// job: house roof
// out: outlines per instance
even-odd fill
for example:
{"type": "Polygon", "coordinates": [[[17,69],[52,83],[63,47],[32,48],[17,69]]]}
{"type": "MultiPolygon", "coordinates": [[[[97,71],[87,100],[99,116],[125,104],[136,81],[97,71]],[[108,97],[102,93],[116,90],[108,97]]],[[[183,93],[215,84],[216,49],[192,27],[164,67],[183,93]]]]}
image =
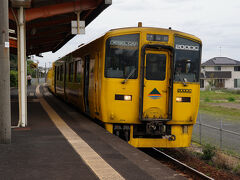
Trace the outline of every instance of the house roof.
{"type": "Polygon", "coordinates": [[[203,63],[202,62],[202,66],[222,66],[220,65],[226,66],[230,66],[228,65],[234,66],[238,66],[240,65],[240,61],[235,60],[225,57],[215,57],[211,59],[203,63]]]}
{"type": "Polygon", "coordinates": [[[222,79],[227,79],[232,77],[231,71],[206,71],[205,74],[205,78],[222,79]]]}

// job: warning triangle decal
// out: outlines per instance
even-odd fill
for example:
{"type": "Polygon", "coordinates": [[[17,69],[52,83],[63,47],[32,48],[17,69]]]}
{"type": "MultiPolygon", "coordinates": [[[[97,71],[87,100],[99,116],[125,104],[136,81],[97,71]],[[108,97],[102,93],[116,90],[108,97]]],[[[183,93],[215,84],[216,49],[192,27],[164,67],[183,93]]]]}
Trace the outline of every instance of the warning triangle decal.
{"type": "Polygon", "coordinates": [[[149,93],[149,95],[148,96],[152,99],[157,99],[161,98],[161,95],[159,91],[155,88],[149,93]]]}

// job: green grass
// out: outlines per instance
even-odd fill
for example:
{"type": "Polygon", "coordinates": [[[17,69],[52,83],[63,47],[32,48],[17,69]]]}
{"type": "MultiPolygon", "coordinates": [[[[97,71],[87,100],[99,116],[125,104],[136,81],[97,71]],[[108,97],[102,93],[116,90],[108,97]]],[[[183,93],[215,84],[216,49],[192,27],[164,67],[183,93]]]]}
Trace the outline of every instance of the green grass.
{"type": "Polygon", "coordinates": [[[204,113],[208,113],[210,114],[224,117],[229,120],[238,120],[239,122],[240,116],[240,111],[239,109],[229,108],[218,106],[211,106],[211,103],[201,102],[200,103],[199,111],[204,113]]]}
{"type": "Polygon", "coordinates": [[[236,91],[229,91],[223,90],[225,91],[201,91],[200,94],[200,100],[207,101],[205,100],[209,101],[207,102],[212,101],[224,100],[229,101],[230,99],[230,102],[237,100],[240,100],[240,94],[235,92],[236,91]]]}

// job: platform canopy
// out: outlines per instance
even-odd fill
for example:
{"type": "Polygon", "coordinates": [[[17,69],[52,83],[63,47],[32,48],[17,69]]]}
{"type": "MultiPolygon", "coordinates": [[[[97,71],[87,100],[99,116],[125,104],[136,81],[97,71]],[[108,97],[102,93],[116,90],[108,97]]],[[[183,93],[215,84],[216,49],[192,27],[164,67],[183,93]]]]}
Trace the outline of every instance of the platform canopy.
{"type": "MultiPolygon", "coordinates": [[[[71,21],[77,20],[77,12],[81,13],[80,14],[80,20],[85,22],[85,26],[92,22],[101,12],[111,4],[111,0],[9,0],[9,28],[17,32],[17,19],[18,14],[17,10],[22,5],[25,9],[26,36],[26,54],[31,55],[35,54],[38,55],[41,53],[49,51],[55,52],[60,49],[63,45],[76,35],[71,34],[71,21]]],[[[11,48],[11,53],[15,53],[18,51],[14,48],[11,48]]],[[[16,33],[9,36],[17,37],[16,33]]]]}

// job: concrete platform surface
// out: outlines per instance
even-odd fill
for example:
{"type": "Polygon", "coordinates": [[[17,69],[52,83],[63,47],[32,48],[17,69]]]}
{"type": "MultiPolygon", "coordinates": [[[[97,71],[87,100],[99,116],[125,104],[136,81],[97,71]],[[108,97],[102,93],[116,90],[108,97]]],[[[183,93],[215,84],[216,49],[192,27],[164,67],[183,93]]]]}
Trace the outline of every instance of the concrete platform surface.
{"type": "MultiPolygon", "coordinates": [[[[96,158],[90,157],[82,151],[84,144],[79,146],[79,151],[74,147],[77,140],[69,140],[62,130],[53,123],[52,118],[44,107],[41,99],[37,98],[35,89],[36,87],[32,86],[28,88],[28,128],[18,128],[12,129],[12,144],[8,145],[0,145],[0,179],[6,180],[17,179],[78,179],[114,179],[106,176],[99,176],[93,167],[96,158]]],[[[48,92],[46,87],[41,86],[40,90],[42,91],[44,101],[54,110],[61,120],[63,120],[72,132],[91,148],[108,166],[119,175],[120,179],[138,179],[142,180],[155,179],[185,179],[183,176],[167,167],[138,149],[131,146],[124,141],[109,133],[90,119],[81,113],[75,108],[65,103],[48,92]]],[[[16,90],[12,88],[12,125],[16,125],[18,120],[18,103],[16,90]]],[[[97,171],[105,171],[99,165],[97,171]]]]}

